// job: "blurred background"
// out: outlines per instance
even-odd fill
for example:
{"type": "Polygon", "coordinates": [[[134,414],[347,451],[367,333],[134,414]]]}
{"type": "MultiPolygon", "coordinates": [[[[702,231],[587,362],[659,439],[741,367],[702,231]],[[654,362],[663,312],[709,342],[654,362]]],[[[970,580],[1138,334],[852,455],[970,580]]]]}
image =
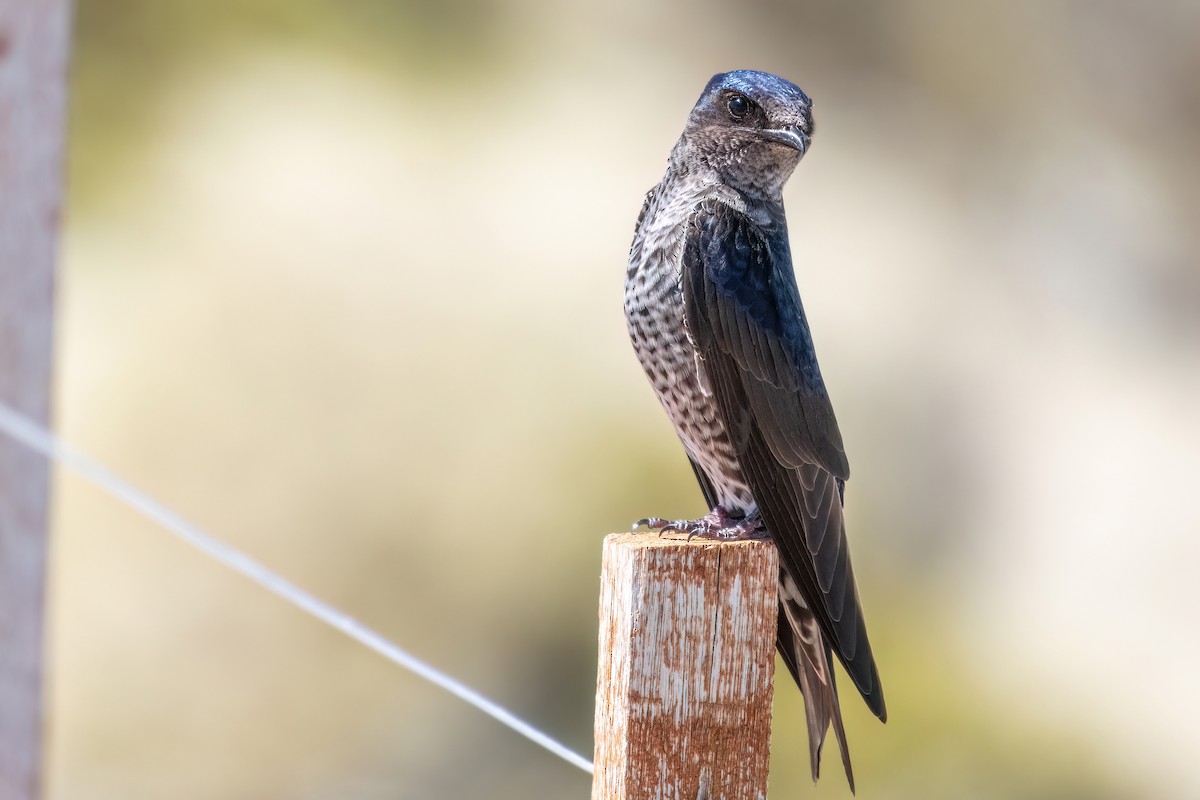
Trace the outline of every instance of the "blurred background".
{"type": "MultiPolygon", "coordinates": [[[[585,752],[591,753],[600,539],[643,516],[704,513],[689,467],[627,344],[621,306],[625,261],[635,218],[701,88],[715,71],[759,67],[791,78],[815,98],[819,133],[786,193],[800,285],[853,467],[847,498],[856,570],[890,705],[885,727],[843,690],[860,798],[1179,798],[1199,796],[1200,516],[1194,483],[1200,478],[1200,5],[1192,2],[662,2],[550,3],[527,0],[174,0],[78,0],[72,92],[68,221],[62,266],[58,414],[64,437],[198,523],[585,752]]],[[[60,800],[588,797],[587,776],[217,566],[71,475],[58,476],[52,604],[50,797],[60,800]]],[[[799,692],[779,683],[771,797],[848,797],[834,753],[812,789],[799,692]]]]}

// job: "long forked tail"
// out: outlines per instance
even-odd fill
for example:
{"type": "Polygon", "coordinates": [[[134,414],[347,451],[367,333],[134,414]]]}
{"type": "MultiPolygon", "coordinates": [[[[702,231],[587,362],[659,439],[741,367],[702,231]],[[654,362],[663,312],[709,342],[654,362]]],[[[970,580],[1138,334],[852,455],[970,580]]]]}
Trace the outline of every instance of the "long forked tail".
{"type": "Polygon", "coordinates": [[[778,650],[804,696],[813,780],[818,781],[821,750],[831,724],[839,744],[842,760],[851,792],[855,790],[855,785],[833,672],[831,653],[814,615],[797,593],[790,593],[781,585],[777,641],[778,650]]]}

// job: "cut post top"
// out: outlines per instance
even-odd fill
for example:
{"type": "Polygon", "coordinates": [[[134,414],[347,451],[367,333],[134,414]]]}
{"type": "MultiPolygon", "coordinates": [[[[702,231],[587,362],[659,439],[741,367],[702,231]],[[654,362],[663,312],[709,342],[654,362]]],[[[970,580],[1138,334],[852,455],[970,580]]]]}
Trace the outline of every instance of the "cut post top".
{"type": "Polygon", "coordinates": [[[611,533],[605,537],[605,546],[615,546],[639,548],[676,548],[680,547],[693,548],[736,548],[775,554],[775,546],[769,538],[738,539],[720,540],[695,536],[688,540],[686,534],[661,534],[651,530],[640,530],[631,532],[611,533]]]}

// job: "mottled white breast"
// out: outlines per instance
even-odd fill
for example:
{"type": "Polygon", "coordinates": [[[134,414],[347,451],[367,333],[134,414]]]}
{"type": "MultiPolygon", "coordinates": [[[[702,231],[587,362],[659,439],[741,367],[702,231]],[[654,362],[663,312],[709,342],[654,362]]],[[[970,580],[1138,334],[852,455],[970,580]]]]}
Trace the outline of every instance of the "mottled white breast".
{"type": "Polygon", "coordinates": [[[730,513],[750,513],[756,506],[741,473],[735,453],[698,359],[686,332],[682,293],[680,285],[682,249],[690,216],[701,200],[714,196],[714,187],[671,180],[654,188],[649,195],[635,235],[626,278],[624,304],[629,335],[646,375],[688,452],[709,477],[717,491],[719,501],[730,513]]]}

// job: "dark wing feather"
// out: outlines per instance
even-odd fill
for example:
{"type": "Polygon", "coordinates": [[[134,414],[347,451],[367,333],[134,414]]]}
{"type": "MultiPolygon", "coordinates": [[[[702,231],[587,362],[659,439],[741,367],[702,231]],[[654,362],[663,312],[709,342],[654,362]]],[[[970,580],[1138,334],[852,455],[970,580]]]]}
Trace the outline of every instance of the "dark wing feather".
{"type": "Polygon", "coordinates": [[[719,496],[714,485],[711,480],[697,462],[689,456],[689,461],[699,484],[706,503],[709,510],[716,508],[719,502],[719,496]]]}
{"type": "Polygon", "coordinates": [[[698,350],[724,423],[735,435],[739,463],[780,552],[782,573],[790,577],[869,707],[881,719],[886,717],[877,671],[866,634],[846,544],[841,493],[849,468],[833,411],[820,372],[792,270],[783,224],[767,232],[727,205],[713,201],[702,204],[693,215],[684,248],[682,286],[687,330],[698,350]]]}

